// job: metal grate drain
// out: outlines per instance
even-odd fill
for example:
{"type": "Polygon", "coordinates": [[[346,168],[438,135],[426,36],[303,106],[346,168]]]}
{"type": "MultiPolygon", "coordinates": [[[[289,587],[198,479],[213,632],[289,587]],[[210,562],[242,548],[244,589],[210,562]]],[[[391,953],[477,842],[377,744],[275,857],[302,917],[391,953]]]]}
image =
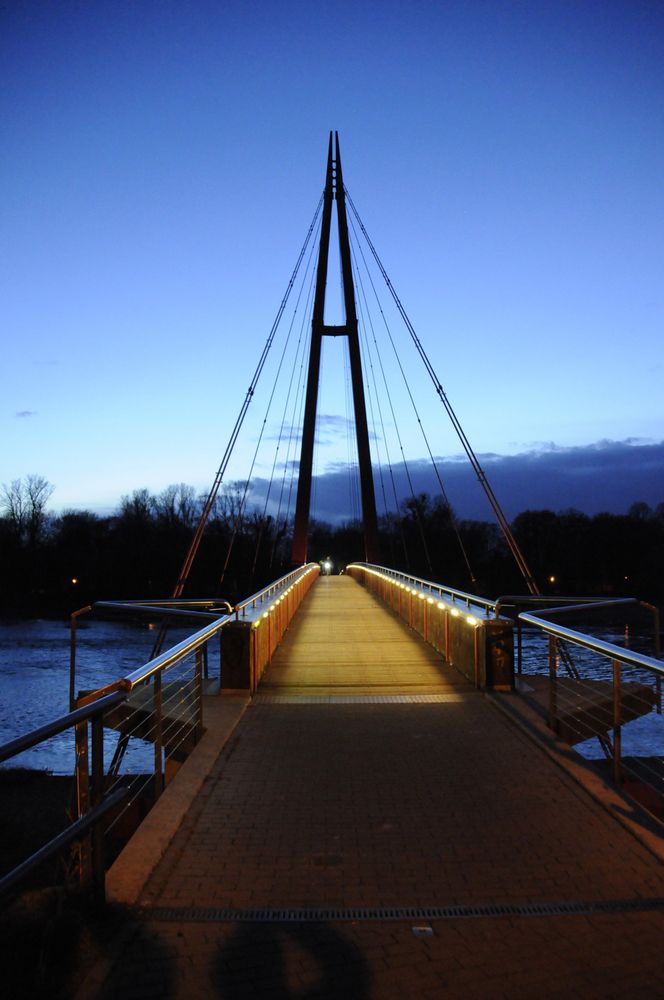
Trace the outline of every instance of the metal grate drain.
{"type": "Polygon", "coordinates": [[[363,695],[342,694],[332,695],[282,694],[259,694],[254,697],[253,704],[399,704],[428,703],[452,703],[464,701],[469,695],[452,693],[442,694],[385,694],[363,695]]]}
{"type": "Polygon", "coordinates": [[[376,907],[344,908],[322,907],[254,908],[243,909],[195,907],[141,907],[140,912],[148,920],[163,922],[213,922],[314,923],[329,922],[440,920],[516,917],[540,917],[638,912],[664,909],[664,897],[602,901],[581,901],[550,903],[462,905],[423,907],[376,907]]]}

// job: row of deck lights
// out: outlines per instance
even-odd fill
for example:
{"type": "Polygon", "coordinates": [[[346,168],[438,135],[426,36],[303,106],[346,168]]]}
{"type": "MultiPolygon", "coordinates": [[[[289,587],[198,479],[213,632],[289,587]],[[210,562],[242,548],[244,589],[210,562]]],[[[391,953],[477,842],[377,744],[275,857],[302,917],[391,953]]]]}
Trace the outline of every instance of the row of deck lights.
{"type": "Polygon", "coordinates": [[[428,605],[436,605],[439,610],[447,611],[452,617],[459,618],[463,618],[467,624],[473,627],[478,627],[481,623],[474,615],[463,615],[459,609],[448,603],[440,600],[436,602],[435,598],[414,587],[410,587],[390,577],[383,573],[364,567],[364,571],[385,580],[394,586],[415,597],[415,596],[420,600],[426,600],[428,605]]]}
{"type": "Polygon", "coordinates": [[[269,618],[269,615],[275,611],[278,605],[284,601],[288,595],[294,588],[308,573],[313,571],[314,567],[310,567],[306,571],[298,580],[286,589],[281,596],[277,598],[274,602],[252,625],[253,628],[258,628],[262,620],[269,618]]]}

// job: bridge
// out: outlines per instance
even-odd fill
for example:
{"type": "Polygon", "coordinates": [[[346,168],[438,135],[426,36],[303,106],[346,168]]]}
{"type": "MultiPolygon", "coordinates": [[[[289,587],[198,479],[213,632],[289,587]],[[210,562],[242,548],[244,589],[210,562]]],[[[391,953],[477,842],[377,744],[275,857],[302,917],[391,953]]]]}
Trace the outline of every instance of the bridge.
{"type": "MultiPolygon", "coordinates": [[[[664,878],[660,629],[656,609],[632,599],[543,598],[459,424],[460,437],[523,576],[527,593],[489,598],[379,564],[380,545],[357,334],[340,155],[331,138],[325,191],[290,570],[237,603],[186,598],[185,586],[228,462],[225,455],[170,598],[96,603],[72,615],[70,713],[0,749],[0,762],[66,729],[74,730],[78,817],[68,830],[0,882],[0,891],[10,896],[45,856],[72,845],[80,882],[98,900],[118,908],[68,986],[76,997],[315,996],[382,997],[653,997],[661,984],[664,878]],[[319,354],[325,335],[349,339],[361,485],[364,558],[333,575],[307,559],[319,354]],[[151,657],[135,671],[95,690],[78,690],[76,628],[92,613],[161,623],[151,657]],[[343,328],[325,325],[324,302],[331,210],[336,200],[347,318],[343,328]],[[621,614],[628,607],[652,633],[652,651],[639,651],[577,625],[607,611],[621,614]],[[127,748],[138,742],[151,749],[152,773],[131,780],[125,773],[127,748]],[[168,628],[186,622],[195,630],[170,646],[168,628]],[[639,753],[626,736],[646,723],[650,729],[639,753]],[[113,859],[108,850],[122,828],[122,849],[113,859]],[[591,743],[597,751],[583,757],[572,748],[591,743]]],[[[457,420],[434,373],[434,386],[453,423],[457,420]]]]}

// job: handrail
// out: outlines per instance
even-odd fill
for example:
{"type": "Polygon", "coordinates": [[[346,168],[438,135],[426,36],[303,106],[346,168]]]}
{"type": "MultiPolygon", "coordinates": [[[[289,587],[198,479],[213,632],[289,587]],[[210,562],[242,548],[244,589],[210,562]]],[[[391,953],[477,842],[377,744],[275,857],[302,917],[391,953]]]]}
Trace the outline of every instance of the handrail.
{"type": "Polygon", "coordinates": [[[167,668],[205,644],[225,626],[228,622],[232,620],[232,616],[227,614],[201,629],[125,676],[83,696],[79,700],[79,704],[86,705],[108,694],[118,691],[129,693],[137,686],[151,679],[154,675],[167,668]]]}
{"type": "Polygon", "coordinates": [[[636,667],[647,669],[664,676],[664,663],[660,660],[616,645],[546,620],[539,616],[524,611],[518,616],[520,620],[532,625],[558,638],[564,639],[620,662],[636,667]]]}
{"type": "Polygon", "coordinates": [[[501,610],[503,606],[514,607],[529,605],[547,605],[552,602],[560,606],[553,609],[546,608],[546,615],[553,610],[562,612],[563,611],[576,610],[577,606],[584,609],[594,609],[600,607],[612,607],[618,605],[633,603],[640,603],[637,598],[597,598],[590,596],[563,597],[556,595],[536,595],[507,594],[499,596],[496,600],[496,615],[501,610]]]}
{"type": "Polygon", "coordinates": [[[244,609],[273,596],[281,598],[319,564],[311,563],[289,572],[233,609],[226,601],[212,600],[102,601],[72,613],[72,628],[70,674],[70,712],[0,747],[0,763],[72,728],[76,734],[76,772],[79,818],[0,881],[0,895],[14,886],[31,870],[61,848],[85,835],[91,837],[91,846],[81,864],[81,871],[88,872],[97,892],[103,892],[103,835],[98,821],[127,794],[124,789],[108,793],[106,779],[112,774],[117,775],[114,765],[120,747],[125,747],[130,734],[121,734],[108,775],[104,775],[104,714],[125,702],[133,689],[153,680],[152,711],[156,718],[153,739],[155,752],[154,793],[158,797],[162,788],[162,756],[167,746],[162,714],[166,687],[162,683],[162,673],[196,653],[193,681],[197,706],[193,730],[200,735],[202,728],[202,666],[207,644],[244,609]],[[74,709],[75,634],[78,617],[94,609],[157,613],[164,617],[175,615],[213,619],[195,632],[135,670],[105,686],[80,697],[74,709]],[[93,729],[88,739],[88,721],[93,729]]]}
{"type": "Polygon", "coordinates": [[[469,606],[470,604],[484,608],[487,614],[496,609],[496,601],[485,598],[427,580],[383,566],[361,562],[352,562],[347,568],[357,567],[372,571],[386,574],[394,579],[398,577],[431,592],[436,592],[440,595],[450,595],[453,601],[457,599],[469,606]]]}
{"type": "Polygon", "coordinates": [[[107,695],[64,715],[59,717],[44,725],[0,746],[0,763],[5,761],[72,727],[81,722],[88,721],[123,701],[127,695],[120,692],[107,695]]]}
{"type": "Polygon", "coordinates": [[[234,607],[236,618],[239,618],[240,612],[246,617],[246,609],[250,607],[256,607],[258,602],[263,603],[265,598],[280,592],[289,586],[294,584],[305,575],[315,569],[319,569],[318,563],[310,562],[300,566],[279,578],[267,587],[255,593],[234,607]]]}
{"type": "MultiPolygon", "coordinates": [[[[116,691],[130,691],[138,685],[147,681],[156,673],[167,668],[205,644],[233,619],[233,614],[238,618],[240,610],[253,606],[267,595],[276,594],[299,579],[314,568],[318,568],[318,564],[310,563],[296,569],[283,576],[266,588],[256,593],[236,606],[232,614],[228,613],[216,619],[211,623],[129,674],[86,696],[80,700],[80,704],[86,704],[88,700],[116,691]]],[[[99,606],[113,605],[118,606],[120,602],[99,602],[99,606]]]]}
{"type": "Polygon", "coordinates": [[[28,858],[5,875],[0,878],[0,897],[4,896],[12,888],[36,868],[70,843],[81,838],[96,825],[99,820],[111,809],[125,799],[129,793],[129,789],[125,787],[120,787],[110,794],[98,805],[90,809],[87,813],[71,824],[39,849],[28,858]]]}

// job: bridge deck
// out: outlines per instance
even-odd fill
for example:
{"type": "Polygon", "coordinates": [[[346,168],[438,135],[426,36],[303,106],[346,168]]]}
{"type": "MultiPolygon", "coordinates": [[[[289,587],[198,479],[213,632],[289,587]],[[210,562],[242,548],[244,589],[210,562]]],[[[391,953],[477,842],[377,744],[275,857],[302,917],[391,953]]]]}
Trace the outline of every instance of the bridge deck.
{"type": "MultiPolygon", "coordinates": [[[[168,997],[309,995],[363,997],[652,997],[661,982],[664,880],[663,864],[521,729],[439,660],[355,582],[344,577],[321,579],[308,596],[253,703],[213,765],[209,777],[140,897],[143,910],[105,979],[105,995],[141,996],[147,987],[168,997]]],[[[617,811],[631,808],[616,794],[609,791],[617,811]]],[[[92,980],[81,996],[97,996],[92,980]]]]}
{"type": "Polygon", "coordinates": [[[439,654],[423,642],[414,641],[413,634],[401,621],[390,615],[372,595],[348,576],[327,576],[319,579],[308,600],[305,613],[298,613],[277,650],[261,686],[262,693],[323,694],[443,694],[468,688],[458,673],[444,670],[439,654]]]}

